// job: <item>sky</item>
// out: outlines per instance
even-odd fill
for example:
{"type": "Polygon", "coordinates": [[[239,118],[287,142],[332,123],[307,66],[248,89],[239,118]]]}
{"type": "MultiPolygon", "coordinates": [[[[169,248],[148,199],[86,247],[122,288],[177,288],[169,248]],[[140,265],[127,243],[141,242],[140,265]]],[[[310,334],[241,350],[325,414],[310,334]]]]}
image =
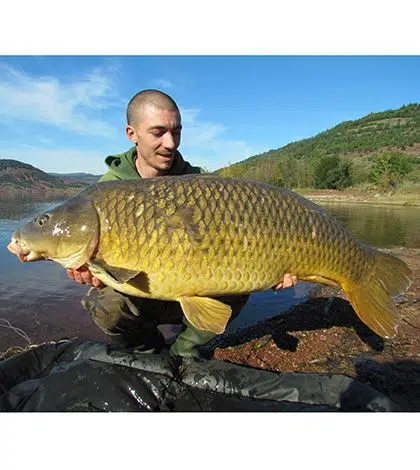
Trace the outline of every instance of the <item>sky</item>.
{"type": "Polygon", "coordinates": [[[369,113],[396,108],[409,103],[420,102],[420,56],[146,56],[0,56],[0,158],[16,159],[33,165],[47,172],[67,173],[80,171],[101,174],[105,171],[104,158],[108,155],[120,153],[132,146],[125,134],[125,113],[128,100],[140,90],[150,88],[160,89],[173,97],[181,110],[183,129],[180,151],[190,163],[213,170],[301,139],[311,137],[344,121],[358,119],[369,113]]]}

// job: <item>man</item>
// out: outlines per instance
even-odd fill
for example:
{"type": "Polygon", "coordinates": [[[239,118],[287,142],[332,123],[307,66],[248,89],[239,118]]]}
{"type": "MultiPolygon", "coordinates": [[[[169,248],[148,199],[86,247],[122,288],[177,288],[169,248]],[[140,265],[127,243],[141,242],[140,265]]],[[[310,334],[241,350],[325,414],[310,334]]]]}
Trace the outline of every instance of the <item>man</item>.
{"type": "MultiPolygon", "coordinates": [[[[103,331],[128,348],[134,347],[138,350],[158,352],[165,347],[165,339],[156,326],[163,324],[184,324],[184,328],[170,348],[170,354],[188,357],[200,357],[199,347],[207,343],[216,336],[212,333],[200,331],[191,326],[183,316],[182,310],[178,302],[167,302],[150,299],[143,299],[125,295],[103,285],[99,279],[93,277],[87,268],[82,267],[76,270],[68,269],[68,276],[80,283],[93,286],[82,301],[84,307],[103,331]]],[[[181,138],[181,116],[175,101],[167,95],[157,90],[145,90],[135,95],[128,103],[126,135],[135,146],[123,154],[106,157],[105,162],[110,169],[99,181],[106,181],[120,179],[135,179],[188,174],[200,174],[200,167],[194,167],[184,160],[178,150],[181,138]]],[[[222,297],[219,299],[232,307],[232,319],[238,314],[248,299],[248,295],[222,297]]],[[[297,279],[288,274],[276,288],[289,287],[296,284],[297,279]]]]}

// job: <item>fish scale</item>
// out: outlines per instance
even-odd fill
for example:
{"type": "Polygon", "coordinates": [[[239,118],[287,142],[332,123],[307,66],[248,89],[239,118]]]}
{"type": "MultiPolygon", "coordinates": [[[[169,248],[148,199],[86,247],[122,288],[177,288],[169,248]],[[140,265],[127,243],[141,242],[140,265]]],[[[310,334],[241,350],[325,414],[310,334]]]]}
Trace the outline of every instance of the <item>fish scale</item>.
{"type": "Polygon", "coordinates": [[[280,283],[286,273],[296,274],[299,279],[341,286],[361,319],[376,332],[384,336],[393,334],[395,330],[395,310],[391,296],[406,290],[413,277],[407,266],[399,259],[364,245],[322,208],[291,191],[264,183],[205,176],[189,175],[146,179],[137,181],[117,181],[94,184],[48,214],[49,221],[41,228],[36,225],[36,220],[14,233],[9,249],[22,257],[28,256],[33,260],[44,257],[55,260],[64,266],[76,268],[85,263],[99,279],[113,288],[131,295],[167,300],[178,300],[188,320],[198,328],[219,333],[223,331],[229,317],[231,308],[211,298],[232,294],[241,294],[267,289],[280,283]],[[52,233],[55,217],[65,220],[72,235],[62,241],[52,233]]]}

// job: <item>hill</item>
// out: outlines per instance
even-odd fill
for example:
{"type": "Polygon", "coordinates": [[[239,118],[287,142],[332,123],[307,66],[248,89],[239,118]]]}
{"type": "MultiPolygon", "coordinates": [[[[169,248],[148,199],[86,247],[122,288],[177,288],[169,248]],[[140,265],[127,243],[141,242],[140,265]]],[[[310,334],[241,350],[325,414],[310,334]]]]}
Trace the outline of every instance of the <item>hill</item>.
{"type": "Polygon", "coordinates": [[[0,197],[21,197],[28,196],[41,198],[46,197],[71,196],[87,186],[87,184],[68,179],[64,180],[56,176],[47,173],[29,164],[15,160],[7,159],[0,159],[0,197]]]}
{"type": "Polygon", "coordinates": [[[340,189],[351,186],[371,185],[383,189],[394,189],[403,185],[417,184],[420,178],[420,104],[410,104],[397,109],[370,114],[357,120],[344,122],[311,138],[291,143],[283,147],[253,156],[243,161],[218,170],[214,172],[223,176],[241,177],[261,180],[292,188],[304,188],[313,187],[317,188],[340,189]]]}
{"type": "Polygon", "coordinates": [[[58,173],[49,173],[50,175],[55,176],[59,178],[65,182],[67,181],[71,183],[73,182],[77,182],[82,183],[89,185],[95,183],[100,179],[102,175],[95,175],[90,173],[86,173],[80,172],[78,173],[68,173],[64,174],[58,173]]]}

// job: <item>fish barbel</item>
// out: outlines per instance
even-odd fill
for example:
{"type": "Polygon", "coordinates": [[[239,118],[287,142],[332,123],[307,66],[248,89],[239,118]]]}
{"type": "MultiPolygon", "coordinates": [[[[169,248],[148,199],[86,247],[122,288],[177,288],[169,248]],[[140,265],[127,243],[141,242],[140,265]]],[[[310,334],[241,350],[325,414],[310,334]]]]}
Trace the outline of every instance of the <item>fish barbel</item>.
{"type": "Polygon", "coordinates": [[[219,334],[223,332],[231,314],[231,307],[211,297],[249,293],[268,289],[278,284],[286,273],[292,273],[301,280],[341,286],[361,320],[380,336],[388,337],[394,335],[396,326],[395,309],[392,297],[405,291],[414,277],[404,261],[363,244],[322,208],[289,190],[260,182],[205,176],[188,175],[155,178],[131,181],[113,181],[94,184],[59,206],[37,217],[14,233],[8,248],[23,261],[50,259],[67,268],[78,268],[84,265],[105,284],[125,294],[155,299],[179,301],[187,320],[198,329],[219,334]]]}

